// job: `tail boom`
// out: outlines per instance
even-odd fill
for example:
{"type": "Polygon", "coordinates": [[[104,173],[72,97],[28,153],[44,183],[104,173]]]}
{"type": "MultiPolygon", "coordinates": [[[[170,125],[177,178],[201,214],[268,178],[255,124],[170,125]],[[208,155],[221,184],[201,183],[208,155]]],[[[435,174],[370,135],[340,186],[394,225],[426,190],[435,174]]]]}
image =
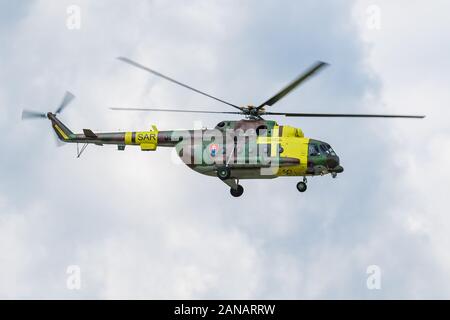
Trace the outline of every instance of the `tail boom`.
{"type": "Polygon", "coordinates": [[[155,151],[161,138],[161,146],[174,146],[176,142],[166,141],[170,135],[171,131],[158,131],[156,127],[152,125],[152,129],[148,131],[96,133],[89,129],[83,129],[83,133],[74,133],[57,118],[55,114],[49,112],[46,117],[52,122],[52,127],[61,141],[68,143],[77,143],[102,145],[106,144],[118,146],[119,150],[123,150],[126,145],[133,145],[140,146],[143,151],[155,151]]]}

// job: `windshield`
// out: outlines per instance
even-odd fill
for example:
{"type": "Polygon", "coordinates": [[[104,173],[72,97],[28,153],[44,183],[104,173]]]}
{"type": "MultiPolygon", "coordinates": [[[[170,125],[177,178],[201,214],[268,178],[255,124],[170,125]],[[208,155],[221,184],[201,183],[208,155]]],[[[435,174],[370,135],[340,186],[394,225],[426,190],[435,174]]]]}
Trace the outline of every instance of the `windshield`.
{"type": "Polygon", "coordinates": [[[309,155],[312,156],[328,155],[332,156],[336,156],[336,154],[329,144],[324,142],[314,142],[309,144],[309,155]]]}
{"type": "Polygon", "coordinates": [[[329,144],[325,143],[322,143],[320,146],[320,148],[324,153],[334,156],[336,155],[334,151],[329,144]]]}

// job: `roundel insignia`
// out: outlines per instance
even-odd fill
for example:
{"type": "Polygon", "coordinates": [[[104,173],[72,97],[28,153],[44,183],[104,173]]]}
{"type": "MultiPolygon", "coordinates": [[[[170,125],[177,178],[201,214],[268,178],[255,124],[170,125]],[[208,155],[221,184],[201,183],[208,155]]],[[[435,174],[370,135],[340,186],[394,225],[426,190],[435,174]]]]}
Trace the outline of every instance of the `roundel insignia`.
{"type": "Polygon", "coordinates": [[[211,144],[210,147],[210,154],[213,158],[214,157],[217,155],[218,148],[218,145],[216,144],[211,144]]]}

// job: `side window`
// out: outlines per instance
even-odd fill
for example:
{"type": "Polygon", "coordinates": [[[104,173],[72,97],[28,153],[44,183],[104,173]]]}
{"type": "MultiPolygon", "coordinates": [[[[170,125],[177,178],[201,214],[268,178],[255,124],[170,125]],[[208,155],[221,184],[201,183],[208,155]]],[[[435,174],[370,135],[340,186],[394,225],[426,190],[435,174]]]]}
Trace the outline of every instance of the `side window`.
{"type": "Polygon", "coordinates": [[[267,126],[263,125],[256,127],[256,132],[257,136],[263,135],[261,136],[267,136],[269,134],[267,126]]]}
{"type": "Polygon", "coordinates": [[[309,147],[309,155],[312,156],[318,156],[320,154],[318,146],[314,144],[310,144],[309,147]]]}

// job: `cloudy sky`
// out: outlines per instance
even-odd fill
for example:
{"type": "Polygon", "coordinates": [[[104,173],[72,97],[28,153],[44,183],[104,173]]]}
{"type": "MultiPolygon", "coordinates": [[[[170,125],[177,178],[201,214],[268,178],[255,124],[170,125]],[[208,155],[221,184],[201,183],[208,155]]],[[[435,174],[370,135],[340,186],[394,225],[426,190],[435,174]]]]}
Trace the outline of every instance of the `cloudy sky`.
{"type": "Polygon", "coordinates": [[[132,1],[26,1],[14,2],[1,0],[0,9],[0,298],[286,298],[450,298],[450,213],[446,199],[450,193],[450,141],[449,112],[450,56],[448,1],[270,1],[132,1]],[[79,160],[74,145],[56,148],[48,121],[20,121],[22,108],[53,112],[67,89],[78,97],[60,118],[74,131],[89,128],[95,131],[144,130],[155,124],[162,130],[214,125],[223,118],[216,115],[138,114],[109,111],[110,106],[176,106],[229,110],[226,106],[153,77],[114,59],[124,55],[236,104],[261,103],[318,59],[332,65],[276,105],[272,111],[399,113],[427,114],[425,120],[333,119],[276,119],[279,123],[302,127],[304,135],[329,142],[339,155],[346,171],[335,180],[328,176],[309,179],[309,190],[301,195],[296,189],[297,177],[243,182],[245,193],[239,200],[231,197],[227,186],[217,179],[200,175],[177,162],[169,148],[151,154],[129,147],[122,153],[111,147],[90,146],[79,160]],[[69,290],[67,267],[75,265],[81,269],[81,289],[69,290]],[[381,272],[380,290],[367,289],[368,267],[375,265],[381,272]],[[71,29],[67,10],[72,4],[81,10],[80,29],[71,29]]]}

